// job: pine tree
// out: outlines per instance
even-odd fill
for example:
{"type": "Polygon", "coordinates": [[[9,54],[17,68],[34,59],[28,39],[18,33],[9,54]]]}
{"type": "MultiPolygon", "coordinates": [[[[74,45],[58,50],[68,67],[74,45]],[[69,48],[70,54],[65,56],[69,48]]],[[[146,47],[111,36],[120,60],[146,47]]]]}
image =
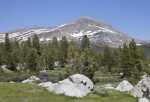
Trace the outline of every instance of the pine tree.
{"type": "Polygon", "coordinates": [[[121,52],[120,61],[120,66],[122,73],[123,71],[123,76],[121,77],[131,77],[132,73],[131,59],[130,51],[129,48],[126,43],[122,45],[124,46],[123,47],[121,52]]]}
{"type": "Polygon", "coordinates": [[[6,64],[8,69],[11,70],[15,71],[16,69],[15,65],[13,61],[12,53],[8,53],[6,59],[6,64]]]}
{"type": "Polygon", "coordinates": [[[0,51],[0,67],[2,64],[2,56],[0,51]]]}
{"type": "Polygon", "coordinates": [[[64,58],[66,59],[67,58],[67,54],[68,44],[67,38],[64,36],[63,38],[62,36],[61,45],[61,49],[63,53],[64,58]]]}
{"type": "Polygon", "coordinates": [[[142,66],[143,71],[147,73],[148,76],[150,72],[149,67],[149,63],[148,59],[144,50],[140,50],[140,54],[142,66]]]}
{"type": "Polygon", "coordinates": [[[113,61],[114,63],[113,59],[113,55],[111,50],[107,45],[104,49],[103,58],[103,65],[108,69],[106,70],[110,72],[112,67],[113,67],[113,61]]]}
{"type": "Polygon", "coordinates": [[[69,75],[74,74],[76,71],[74,63],[75,54],[78,50],[73,40],[72,40],[69,45],[68,49],[67,60],[67,71],[69,75]]]}
{"type": "Polygon", "coordinates": [[[19,62],[19,59],[20,55],[19,57],[20,49],[19,42],[16,40],[15,39],[12,43],[12,49],[13,47],[12,52],[12,59],[15,67],[17,67],[19,62]]]}
{"type": "Polygon", "coordinates": [[[84,50],[85,48],[89,48],[90,46],[90,42],[88,37],[86,36],[88,35],[84,35],[82,39],[81,45],[81,49],[84,50]]]}
{"type": "Polygon", "coordinates": [[[6,56],[5,53],[6,55],[5,48],[5,44],[4,43],[0,43],[0,47],[1,59],[1,63],[5,63],[6,59],[5,61],[6,56]]]}
{"type": "Polygon", "coordinates": [[[11,44],[10,42],[8,33],[6,33],[5,38],[5,49],[6,55],[12,51],[11,44]]]}
{"type": "Polygon", "coordinates": [[[66,62],[65,56],[64,55],[63,50],[60,45],[59,43],[58,53],[57,57],[58,55],[58,61],[60,66],[63,67],[66,62]]]}
{"type": "Polygon", "coordinates": [[[51,51],[47,52],[47,63],[46,61],[48,68],[48,69],[53,70],[54,66],[53,68],[54,64],[54,58],[51,52],[49,52],[51,51]]]}
{"type": "Polygon", "coordinates": [[[54,37],[52,41],[52,43],[53,47],[57,49],[58,47],[58,41],[56,37],[54,37]]]}
{"type": "MultiPolygon", "coordinates": [[[[132,40],[129,45],[130,52],[131,58],[131,62],[133,70],[133,75],[135,71],[135,69],[136,67],[138,72],[139,70],[139,74],[142,70],[142,66],[140,56],[140,51],[138,47],[137,48],[136,43],[132,38],[132,40]]],[[[136,75],[137,75],[137,74],[136,73],[136,75]]]]}
{"type": "MultiPolygon", "coordinates": [[[[27,47],[31,47],[32,46],[31,39],[29,37],[27,41],[26,40],[27,47]]],[[[34,37],[34,47],[36,47],[36,43],[35,45],[36,41],[35,41],[37,38],[36,34],[34,37]]]]}
{"type": "Polygon", "coordinates": [[[37,58],[38,54],[37,56],[37,50],[34,48],[30,48],[28,52],[27,51],[26,60],[26,69],[29,69],[31,73],[35,71],[36,71],[37,65],[37,58]]]}
{"type": "Polygon", "coordinates": [[[11,42],[10,42],[8,33],[6,33],[5,38],[5,44],[4,42],[5,46],[5,62],[7,66],[8,69],[12,70],[16,70],[15,65],[13,61],[12,52],[12,47],[11,42]]]}
{"type": "Polygon", "coordinates": [[[52,52],[54,55],[54,60],[55,62],[58,61],[58,51],[59,53],[58,48],[58,42],[56,37],[55,36],[50,44],[50,47],[52,51],[52,52]]]}
{"type": "Polygon", "coordinates": [[[113,58],[114,62],[114,71],[116,72],[120,70],[118,69],[117,69],[119,65],[119,58],[120,56],[118,51],[116,50],[114,50],[113,52],[113,56],[114,60],[113,58]]]}
{"type": "MultiPolygon", "coordinates": [[[[40,55],[40,44],[38,36],[35,34],[33,38],[32,43],[33,47],[37,50],[38,55],[40,55]]],[[[30,42],[30,40],[29,38],[27,44],[29,44],[28,46],[30,46],[29,42],[30,42]]]]}
{"type": "Polygon", "coordinates": [[[24,66],[24,64],[26,61],[26,56],[27,52],[29,49],[26,43],[27,42],[22,42],[20,45],[20,52],[19,57],[20,55],[19,59],[20,57],[20,61],[19,61],[22,66],[24,66]]]}
{"type": "Polygon", "coordinates": [[[74,61],[73,62],[74,66],[75,70],[74,68],[75,72],[73,73],[82,73],[82,68],[81,70],[82,66],[82,56],[79,52],[78,50],[76,53],[75,51],[74,61]]]}
{"type": "Polygon", "coordinates": [[[95,57],[94,55],[94,63],[95,61],[98,65],[98,69],[100,69],[102,65],[102,60],[103,58],[101,52],[97,53],[99,54],[96,53],[95,57]]]}

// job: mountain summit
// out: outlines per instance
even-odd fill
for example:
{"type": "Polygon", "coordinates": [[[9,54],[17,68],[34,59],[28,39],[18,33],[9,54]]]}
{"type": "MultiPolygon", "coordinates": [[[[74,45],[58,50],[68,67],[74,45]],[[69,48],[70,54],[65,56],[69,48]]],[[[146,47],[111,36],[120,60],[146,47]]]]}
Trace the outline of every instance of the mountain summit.
{"type": "MultiPolygon", "coordinates": [[[[45,42],[49,41],[53,39],[53,37],[57,37],[58,40],[61,40],[62,37],[65,36],[70,40],[72,39],[77,42],[81,42],[79,41],[81,40],[83,35],[87,35],[89,38],[92,44],[96,46],[103,46],[107,45],[113,48],[115,48],[120,46],[124,43],[129,43],[133,38],[125,34],[118,30],[114,27],[108,24],[94,19],[86,16],[85,16],[78,18],[71,22],[66,24],[61,25],[56,27],[48,28],[36,28],[22,29],[14,31],[8,32],[11,39],[18,39],[20,42],[23,41],[27,40],[28,36],[32,38],[34,34],[37,34],[41,42],[45,42]]],[[[4,34],[0,34],[0,41],[3,42],[4,40],[5,34],[3,33],[4,34]]],[[[145,42],[137,39],[134,40],[140,45],[144,43],[145,42]]]]}

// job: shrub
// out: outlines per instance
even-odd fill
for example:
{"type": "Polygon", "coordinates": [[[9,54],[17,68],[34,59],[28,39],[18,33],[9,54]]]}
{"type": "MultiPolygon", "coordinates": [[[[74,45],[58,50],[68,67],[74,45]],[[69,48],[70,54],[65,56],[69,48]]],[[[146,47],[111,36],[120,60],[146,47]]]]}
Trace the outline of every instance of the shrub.
{"type": "Polygon", "coordinates": [[[98,95],[101,96],[105,97],[109,95],[109,94],[108,90],[104,88],[99,86],[95,86],[93,93],[98,95]]]}
{"type": "Polygon", "coordinates": [[[136,79],[133,77],[129,77],[131,78],[125,79],[128,80],[132,85],[136,85],[141,79],[136,79]]]}

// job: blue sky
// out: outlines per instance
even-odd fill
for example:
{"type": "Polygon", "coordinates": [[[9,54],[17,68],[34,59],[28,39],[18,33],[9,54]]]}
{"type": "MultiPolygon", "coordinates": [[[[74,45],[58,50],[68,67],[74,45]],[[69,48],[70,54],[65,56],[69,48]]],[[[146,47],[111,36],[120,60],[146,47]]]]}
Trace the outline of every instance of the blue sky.
{"type": "Polygon", "coordinates": [[[133,37],[140,39],[150,39],[150,0],[0,0],[0,33],[7,31],[23,28],[40,27],[49,27],[58,26],[62,24],[64,24],[82,16],[88,16],[107,23],[110,24],[118,29],[123,32],[133,37]]]}

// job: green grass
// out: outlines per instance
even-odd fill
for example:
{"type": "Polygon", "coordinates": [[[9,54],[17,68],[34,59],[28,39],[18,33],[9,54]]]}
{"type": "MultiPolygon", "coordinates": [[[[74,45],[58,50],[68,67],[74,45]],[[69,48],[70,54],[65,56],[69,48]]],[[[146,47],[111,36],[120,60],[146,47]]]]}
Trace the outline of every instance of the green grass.
{"type": "Polygon", "coordinates": [[[137,102],[137,98],[134,98],[130,96],[123,92],[113,91],[115,90],[109,90],[109,96],[103,97],[101,97],[95,94],[91,93],[86,96],[87,97],[81,98],[77,98],[69,97],[62,95],[57,95],[49,92],[44,88],[38,87],[38,85],[36,84],[28,84],[16,83],[12,83],[0,82],[0,102],[137,102]]]}

